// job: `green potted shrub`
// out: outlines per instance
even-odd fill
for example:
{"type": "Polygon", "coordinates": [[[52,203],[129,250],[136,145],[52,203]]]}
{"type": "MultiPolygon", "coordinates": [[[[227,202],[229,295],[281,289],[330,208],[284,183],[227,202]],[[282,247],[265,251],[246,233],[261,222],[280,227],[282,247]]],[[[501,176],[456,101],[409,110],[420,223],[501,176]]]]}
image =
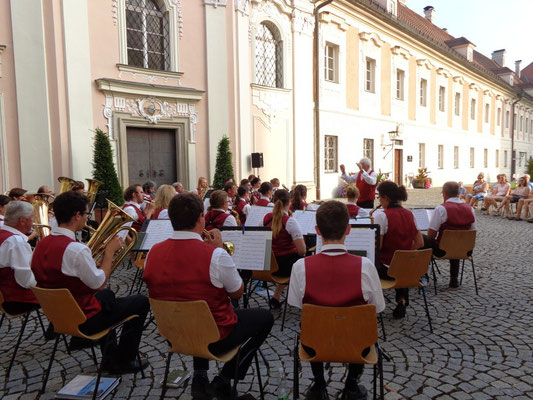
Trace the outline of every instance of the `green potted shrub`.
{"type": "Polygon", "coordinates": [[[419,168],[418,171],[418,175],[412,180],[413,188],[429,189],[431,187],[432,181],[428,174],[427,169],[428,168],[419,168]]]}

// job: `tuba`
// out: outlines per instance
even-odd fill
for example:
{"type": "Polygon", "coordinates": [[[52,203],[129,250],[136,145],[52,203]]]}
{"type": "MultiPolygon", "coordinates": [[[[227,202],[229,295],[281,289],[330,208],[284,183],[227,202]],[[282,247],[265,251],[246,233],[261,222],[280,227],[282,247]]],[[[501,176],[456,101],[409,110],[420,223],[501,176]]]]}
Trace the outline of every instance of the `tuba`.
{"type": "Polygon", "coordinates": [[[66,192],[72,189],[76,183],[77,182],[73,179],[66,177],[59,177],[58,180],[59,181],[61,185],[60,187],[59,194],[66,192]]]}
{"type": "Polygon", "coordinates": [[[92,235],[87,244],[91,251],[96,264],[99,265],[103,258],[106,247],[110,240],[121,231],[127,230],[132,233],[133,237],[132,241],[116,252],[113,258],[111,271],[113,271],[123,259],[135,244],[137,240],[137,232],[134,228],[124,225],[133,221],[133,219],[115,204],[108,200],[108,210],[104,218],[101,222],[98,228],[92,235]]]}
{"type": "Polygon", "coordinates": [[[32,225],[38,232],[41,239],[49,235],[51,230],[49,223],[49,205],[53,200],[55,196],[42,193],[38,193],[36,194],[30,194],[26,196],[26,200],[31,203],[34,208],[35,212],[35,219],[36,223],[32,225]]]}
{"type": "Polygon", "coordinates": [[[103,183],[103,182],[93,179],[86,178],[88,185],[87,191],[85,192],[90,201],[90,204],[94,203],[99,188],[103,183]]]}

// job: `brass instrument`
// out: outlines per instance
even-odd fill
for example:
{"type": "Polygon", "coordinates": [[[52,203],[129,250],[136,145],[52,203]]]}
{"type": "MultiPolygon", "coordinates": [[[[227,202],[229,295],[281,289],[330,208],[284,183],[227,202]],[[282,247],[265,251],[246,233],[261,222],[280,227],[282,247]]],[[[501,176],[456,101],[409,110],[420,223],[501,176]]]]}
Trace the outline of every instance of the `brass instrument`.
{"type": "Polygon", "coordinates": [[[123,246],[120,250],[116,252],[113,258],[111,270],[113,271],[120,263],[135,244],[137,240],[137,232],[133,227],[123,225],[134,221],[130,216],[112,202],[108,200],[108,210],[104,218],[101,222],[98,228],[93,234],[86,245],[91,249],[92,255],[97,265],[100,264],[104,256],[106,246],[120,231],[127,230],[133,235],[133,240],[127,245],[123,246]]]}
{"type": "Polygon", "coordinates": [[[237,226],[241,227],[242,226],[239,216],[238,212],[235,210],[230,210],[231,215],[233,215],[237,223],[237,226]]]}
{"type": "Polygon", "coordinates": [[[73,179],[66,177],[59,177],[58,180],[59,181],[61,185],[60,187],[59,194],[66,192],[72,189],[76,183],[77,182],[73,179]]]}
{"type": "MultiPolygon", "coordinates": [[[[229,241],[222,242],[223,248],[230,256],[233,256],[235,252],[235,246],[233,242],[229,241]]],[[[209,231],[205,229],[204,228],[202,235],[204,242],[207,241],[208,237],[212,239],[212,237],[209,231]]]]}
{"type": "Polygon", "coordinates": [[[93,179],[86,178],[88,185],[87,191],[85,193],[86,195],[89,199],[91,204],[94,203],[99,188],[103,183],[103,182],[93,179]]]}
{"type": "Polygon", "coordinates": [[[41,239],[49,235],[51,231],[51,228],[49,224],[49,205],[54,196],[42,193],[37,194],[33,194],[27,195],[26,200],[34,207],[35,213],[35,219],[36,223],[32,225],[38,232],[41,239]]]}

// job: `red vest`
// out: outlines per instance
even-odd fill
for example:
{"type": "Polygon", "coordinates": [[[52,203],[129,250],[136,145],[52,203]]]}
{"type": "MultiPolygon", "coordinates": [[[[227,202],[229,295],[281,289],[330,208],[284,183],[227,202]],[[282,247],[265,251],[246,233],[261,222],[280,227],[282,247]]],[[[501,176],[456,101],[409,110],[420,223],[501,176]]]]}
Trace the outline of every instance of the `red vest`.
{"type": "Polygon", "coordinates": [[[161,209],[157,209],[152,215],[151,219],[158,219],[158,218],[160,214],[164,209],[162,207],[161,209]]]}
{"type": "Polygon", "coordinates": [[[361,284],[362,257],[346,253],[342,255],[331,256],[319,254],[305,258],[305,291],[303,299],[303,303],[323,306],[336,307],[344,307],[367,304],[363,296],[361,284]]]}
{"type": "Polygon", "coordinates": [[[266,207],[271,202],[267,199],[260,198],[254,202],[254,205],[259,206],[266,207]]]}
{"type": "Polygon", "coordinates": [[[207,213],[204,218],[205,218],[205,229],[207,230],[218,229],[222,227],[226,219],[226,218],[230,215],[222,211],[216,210],[212,210],[207,213]]]}
{"type": "Polygon", "coordinates": [[[144,270],[143,278],[148,288],[150,297],[158,300],[177,301],[183,301],[206,300],[219,330],[221,339],[226,338],[237,323],[237,318],[226,292],[223,288],[217,288],[211,283],[210,274],[211,257],[216,247],[195,239],[189,240],[182,240],[168,239],[153,246],[144,270]]]}
{"type": "Polygon", "coordinates": [[[436,241],[439,244],[444,230],[469,230],[471,226],[475,221],[475,218],[472,212],[471,206],[465,203],[444,202],[443,205],[446,210],[447,214],[447,221],[440,226],[438,235],[436,241]]]}
{"type": "Polygon", "coordinates": [[[258,205],[255,203],[260,200],[261,196],[261,195],[258,191],[254,190],[255,191],[252,191],[250,198],[250,203],[253,205],[258,205]]]}
{"type": "Polygon", "coordinates": [[[356,218],[361,207],[358,206],[353,204],[346,204],[347,210],[348,210],[349,218],[356,218]]]}
{"type": "MultiPolygon", "coordinates": [[[[0,291],[2,292],[5,302],[39,303],[38,302],[30,289],[22,288],[16,281],[14,271],[10,266],[5,266],[0,269],[0,291]]],[[[10,237],[15,235],[15,234],[6,230],[0,229],[0,252],[3,243],[10,237]]]]}
{"type": "Polygon", "coordinates": [[[138,232],[140,231],[144,222],[146,218],[144,211],[137,207],[133,205],[129,204],[124,204],[122,207],[123,210],[128,207],[132,207],[136,212],[138,217],[138,219],[132,223],[132,227],[138,232]]]}
{"type": "MultiPolygon", "coordinates": [[[[286,229],[286,224],[290,217],[287,215],[283,215],[282,221],[282,225],[281,229],[275,238],[273,236],[272,243],[272,249],[275,256],[280,256],[297,253],[296,247],[291,236],[286,229]]],[[[268,227],[272,227],[273,216],[271,212],[265,215],[263,222],[263,226],[268,227]]]]}
{"type": "MultiPolygon", "coordinates": [[[[301,200],[301,208],[296,209],[299,210],[306,210],[307,206],[308,208],[308,203],[304,202],[306,201],[301,200]]],[[[289,209],[292,212],[296,211],[295,210],[291,202],[289,209]]]]}
{"type": "MultiPolygon", "coordinates": [[[[362,171],[360,171],[357,176],[356,185],[360,192],[360,196],[358,200],[359,203],[367,201],[373,201],[375,198],[375,193],[376,185],[370,185],[363,179],[362,175],[362,171]]],[[[367,173],[370,174],[375,171],[371,170],[367,173]]]]}
{"type": "Polygon", "coordinates": [[[400,206],[389,208],[384,210],[387,220],[388,225],[387,232],[383,237],[382,246],[380,253],[380,260],[382,264],[390,265],[395,251],[398,250],[410,250],[412,243],[416,236],[418,231],[414,219],[413,213],[405,208],[400,206]]]}
{"type": "Polygon", "coordinates": [[[248,204],[246,200],[241,199],[235,208],[235,211],[238,213],[240,222],[241,222],[241,225],[244,225],[246,220],[246,214],[244,214],[243,210],[246,205],[248,204]]]}
{"type": "Polygon", "coordinates": [[[68,288],[72,295],[88,319],[98,313],[102,308],[100,303],[94,295],[98,290],[92,289],[85,285],[79,278],[65,275],[61,271],[63,256],[67,246],[75,240],[63,235],[50,235],[39,241],[34,251],[31,266],[37,282],[38,287],[54,289],[63,288],[68,288]]]}

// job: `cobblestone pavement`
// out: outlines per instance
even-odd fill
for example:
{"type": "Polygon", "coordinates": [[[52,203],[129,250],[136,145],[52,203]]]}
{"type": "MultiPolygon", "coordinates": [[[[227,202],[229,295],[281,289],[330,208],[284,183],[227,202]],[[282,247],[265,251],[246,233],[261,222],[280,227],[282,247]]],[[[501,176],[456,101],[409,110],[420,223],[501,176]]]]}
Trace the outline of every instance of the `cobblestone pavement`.
{"type": "MultiPolygon", "coordinates": [[[[392,319],[393,293],[386,293],[389,302],[383,315],[388,339],[380,343],[392,360],[384,363],[385,399],[499,399],[533,399],[533,318],[532,291],[533,285],[531,240],[533,232],[533,224],[503,220],[499,218],[478,215],[478,233],[475,257],[480,294],[476,297],[470,267],[465,267],[465,281],[459,289],[447,288],[448,270],[446,263],[441,264],[437,296],[433,294],[432,285],[428,291],[429,308],[433,320],[434,334],[429,331],[421,297],[413,290],[407,317],[401,321],[392,319]]],[[[0,330],[1,364],[0,397],[4,399],[51,399],[64,383],[81,373],[95,373],[95,368],[87,350],[76,351],[71,358],[60,344],[46,393],[39,395],[43,372],[51,354],[53,342],[45,342],[35,320],[30,320],[25,337],[8,382],[5,382],[5,369],[8,364],[20,323],[16,321],[5,321],[0,330]]],[[[140,351],[151,363],[144,380],[139,376],[125,375],[118,389],[108,398],[121,399],[154,399],[159,397],[167,346],[158,334],[155,326],[151,324],[144,333],[140,351]]],[[[260,360],[260,369],[268,399],[275,398],[278,382],[278,367],[283,366],[291,378],[293,365],[291,351],[299,325],[299,311],[289,307],[284,332],[280,330],[281,322],[278,318],[272,332],[262,349],[271,366],[268,370],[260,360]]],[[[133,279],[134,269],[119,268],[111,278],[111,287],[120,295],[126,295],[133,279]]],[[[331,398],[339,397],[345,377],[343,365],[334,364],[326,373],[331,398]]],[[[410,191],[410,206],[435,205],[440,201],[439,188],[426,191],[410,191]]],[[[257,380],[251,370],[245,381],[239,385],[240,393],[249,392],[259,398],[257,380]]],[[[190,387],[168,390],[167,398],[190,399],[190,387]]],[[[174,355],[172,364],[174,368],[191,368],[191,357],[174,355]]],[[[310,384],[311,371],[308,364],[304,364],[300,387],[302,394],[310,384]]],[[[371,390],[372,368],[367,367],[361,382],[371,390]]],[[[252,306],[266,307],[266,299],[256,294],[252,298],[252,306]]],[[[214,375],[216,369],[213,361],[210,376],[214,375]]]]}

